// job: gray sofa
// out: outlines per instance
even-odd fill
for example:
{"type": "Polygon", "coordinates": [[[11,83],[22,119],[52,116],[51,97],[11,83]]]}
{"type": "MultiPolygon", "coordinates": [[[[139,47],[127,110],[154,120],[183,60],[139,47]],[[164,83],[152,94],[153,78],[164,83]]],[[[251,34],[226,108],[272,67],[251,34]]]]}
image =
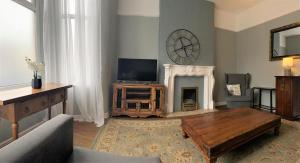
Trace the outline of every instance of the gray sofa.
{"type": "Polygon", "coordinates": [[[27,134],[8,145],[1,149],[0,150],[0,162],[3,163],[71,163],[160,163],[160,157],[125,157],[107,153],[99,152],[94,151],[78,147],[73,147],[73,117],[66,115],[59,115],[54,118],[48,121],[27,134]]]}
{"type": "Polygon", "coordinates": [[[252,94],[252,90],[250,87],[250,85],[251,77],[249,73],[245,74],[225,74],[225,93],[227,105],[227,108],[247,107],[249,107],[251,106],[252,94]],[[241,94],[241,96],[232,96],[229,92],[226,86],[228,84],[240,84],[241,94]]]}

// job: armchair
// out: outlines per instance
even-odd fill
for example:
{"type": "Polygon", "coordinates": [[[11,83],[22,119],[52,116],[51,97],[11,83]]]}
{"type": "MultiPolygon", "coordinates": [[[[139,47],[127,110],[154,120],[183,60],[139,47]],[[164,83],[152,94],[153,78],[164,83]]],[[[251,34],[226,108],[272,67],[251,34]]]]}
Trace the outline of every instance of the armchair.
{"type": "Polygon", "coordinates": [[[252,93],[250,86],[250,83],[251,77],[249,73],[245,74],[225,74],[225,93],[227,105],[227,108],[247,107],[251,107],[252,93]],[[227,88],[228,83],[229,84],[240,84],[241,94],[241,96],[235,96],[231,95],[227,88]]]}

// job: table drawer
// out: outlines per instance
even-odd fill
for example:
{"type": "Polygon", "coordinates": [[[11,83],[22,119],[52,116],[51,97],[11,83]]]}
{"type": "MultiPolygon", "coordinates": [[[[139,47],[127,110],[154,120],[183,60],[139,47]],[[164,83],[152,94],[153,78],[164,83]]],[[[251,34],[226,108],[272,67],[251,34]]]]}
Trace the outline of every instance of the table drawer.
{"type": "Polygon", "coordinates": [[[54,105],[59,103],[63,101],[65,98],[65,91],[63,90],[59,91],[58,91],[51,94],[50,95],[49,100],[50,98],[50,105],[54,105]]]}
{"type": "Polygon", "coordinates": [[[44,110],[44,109],[49,107],[49,105],[48,96],[43,96],[35,98],[34,99],[22,102],[16,103],[15,108],[16,116],[17,120],[19,120],[25,117],[40,111],[44,110]]]}

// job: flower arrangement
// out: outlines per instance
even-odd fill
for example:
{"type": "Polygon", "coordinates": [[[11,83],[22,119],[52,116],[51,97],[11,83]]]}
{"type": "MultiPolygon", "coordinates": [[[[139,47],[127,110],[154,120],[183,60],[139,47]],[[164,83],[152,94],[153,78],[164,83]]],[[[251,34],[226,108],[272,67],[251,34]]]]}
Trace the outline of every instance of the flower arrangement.
{"type": "Polygon", "coordinates": [[[25,56],[25,60],[31,70],[32,70],[34,74],[33,78],[34,76],[34,80],[35,79],[41,78],[41,74],[39,77],[38,73],[42,74],[45,68],[45,65],[42,63],[38,63],[31,60],[30,58],[26,57],[25,56]]]}
{"type": "Polygon", "coordinates": [[[44,71],[45,67],[43,63],[38,63],[31,60],[30,58],[26,57],[25,56],[25,60],[29,67],[33,72],[34,73],[33,77],[34,77],[32,80],[32,88],[35,89],[40,89],[42,86],[42,79],[41,75],[44,71]],[[40,75],[37,74],[39,73],[40,75]]]}

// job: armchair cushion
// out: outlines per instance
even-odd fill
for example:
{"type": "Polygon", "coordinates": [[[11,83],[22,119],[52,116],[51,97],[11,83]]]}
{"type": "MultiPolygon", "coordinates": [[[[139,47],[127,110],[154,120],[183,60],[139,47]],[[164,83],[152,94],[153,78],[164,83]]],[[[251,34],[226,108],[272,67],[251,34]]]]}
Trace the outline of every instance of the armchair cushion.
{"type": "Polygon", "coordinates": [[[236,96],[241,96],[241,93],[240,84],[228,84],[227,86],[226,84],[229,93],[231,94],[229,95],[236,96]]]}
{"type": "Polygon", "coordinates": [[[227,102],[248,102],[252,99],[251,98],[250,96],[232,96],[227,98],[226,97],[227,102]]]}

